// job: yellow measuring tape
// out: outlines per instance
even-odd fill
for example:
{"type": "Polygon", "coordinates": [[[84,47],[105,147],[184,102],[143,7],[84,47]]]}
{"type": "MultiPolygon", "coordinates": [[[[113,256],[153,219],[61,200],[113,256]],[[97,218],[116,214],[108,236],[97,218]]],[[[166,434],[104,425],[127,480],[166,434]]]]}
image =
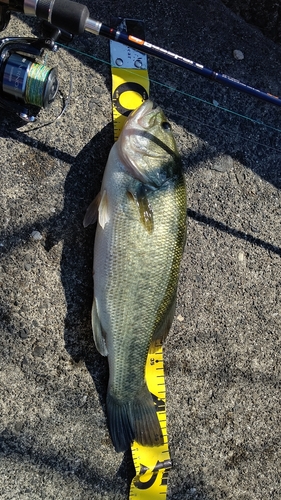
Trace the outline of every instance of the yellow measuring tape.
{"type": "MultiPolygon", "coordinates": [[[[172,465],[169,452],[166,420],[164,367],[162,346],[159,342],[156,352],[147,356],[145,375],[148,388],[152,395],[164,438],[163,445],[155,447],[144,447],[135,441],[131,447],[136,474],[131,484],[129,496],[129,500],[166,500],[168,471],[172,465]]],[[[114,133],[114,140],[117,140],[121,130],[130,112],[140,106],[149,96],[149,80],[147,68],[147,56],[111,40],[110,47],[112,82],[112,98],[114,133]]],[[[139,36],[139,33],[129,32],[129,27],[132,26],[136,29],[141,29],[143,24],[139,21],[123,19],[119,19],[118,29],[125,29],[132,35],[139,36]]]]}
{"type": "Polygon", "coordinates": [[[147,359],[145,375],[148,387],[153,397],[158,417],[161,427],[164,439],[163,445],[156,447],[144,447],[138,443],[134,442],[131,447],[133,459],[136,471],[136,475],[132,482],[129,496],[129,500],[147,500],[166,499],[167,488],[168,470],[172,466],[169,452],[167,431],[165,401],[165,385],[164,372],[163,351],[160,342],[158,350],[153,354],[149,354],[147,359]]]}

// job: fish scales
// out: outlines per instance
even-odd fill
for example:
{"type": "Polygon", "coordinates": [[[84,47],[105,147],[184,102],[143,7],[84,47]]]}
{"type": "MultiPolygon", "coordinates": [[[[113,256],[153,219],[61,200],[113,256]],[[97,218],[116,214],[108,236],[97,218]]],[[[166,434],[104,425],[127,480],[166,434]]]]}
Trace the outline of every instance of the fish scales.
{"type": "MultiPolygon", "coordinates": [[[[181,249],[176,248],[177,241],[173,238],[179,222],[179,215],[176,210],[177,204],[177,193],[172,185],[166,188],[152,193],[151,202],[153,206],[154,226],[153,234],[149,234],[143,226],[139,224],[139,215],[133,203],[125,212],[123,203],[116,199],[116,208],[112,217],[112,228],[109,222],[107,230],[110,235],[107,240],[107,249],[96,247],[96,277],[97,281],[106,275],[100,300],[105,307],[107,321],[102,324],[104,330],[113,332],[113,348],[114,358],[111,363],[115,367],[110,382],[114,387],[117,395],[125,399],[131,397],[132,387],[137,385],[139,374],[143,372],[149,345],[147,338],[142,332],[148,332],[151,341],[155,323],[159,320],[158,316],[168,305],[173,296],[178,278],[178,267],[181,257],[181,249]]],[[[122,202],[127,204],[127,199],[122,202]]]]}

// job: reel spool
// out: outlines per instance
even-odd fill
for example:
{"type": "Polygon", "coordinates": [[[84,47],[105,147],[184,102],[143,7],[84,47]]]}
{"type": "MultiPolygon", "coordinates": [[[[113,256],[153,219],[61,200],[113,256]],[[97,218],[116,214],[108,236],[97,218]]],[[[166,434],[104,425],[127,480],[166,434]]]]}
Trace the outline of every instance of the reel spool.
{"type": "Polygon", "coordinates": [[[58,77],[56,68],[51,68],[41,63],[37,62],[38,57],[42,57],[44,49],[56,51],[57,47],[53,39],[7,37],[7,38],[0,40],[0,105],[5,108],[14,112],[24,120],[29,121],[35,121],[34,114],[38,113],[41,108],[47,108],[54,100],[57,94],[59,86],[58,77]]]}
{"type": "Polygon", "coordinates": [[[43,64],[39,64],[28,58],[15,53],[8,57],[4,65],[2,81],[2,88],[3,92],[23,101],[28,104],[34,105],[40,107],[46,108],[53,102],[58,90],[58,85],[57,72],[56,68],[49,68],[43,64]]]}

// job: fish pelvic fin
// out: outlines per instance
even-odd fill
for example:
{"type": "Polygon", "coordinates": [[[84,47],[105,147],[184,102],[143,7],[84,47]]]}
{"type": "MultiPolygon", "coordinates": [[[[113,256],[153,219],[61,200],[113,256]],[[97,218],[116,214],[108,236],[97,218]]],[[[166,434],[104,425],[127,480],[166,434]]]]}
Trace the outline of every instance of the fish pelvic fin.
{"type": "Polygon", "coordinates": [[[97,221],[98,215],[98,209],[101,199],[101,193],[100,191],[88,207],[85,216],[84,215],[83,225],[85,228],[90,225],[95,223],[97,221]]]}
{"type": "Polygon", "coordinates": [[[159,446],[163,444],[163,436],[152,397],[148,389],[146,384],[144,384],[133,400],[123,402],[115,397],[113,393],[109,390],[107,394],[107,411],[108,425],[111,438],[116,451],[121,452],[126,451],[134,440],[144,446],[159,446]]]}
{"type": "Polygon", "coordinates": [[[109,220],[110,219],[109,212],[108,202],[108,198],[106,190],[104,190],[102,194],[101,200],[98,208],[99,216],[98,218],[100,226],[104,229],[105,225],[109,220]]]}
{"type": "Polygon", "coordinates": [[[91,203],[88,208],[85,215],[83,222],[83,226],[86,227],[91,224],[93,224],[98,220],[101,227],[104,229],[105,224],[109,221],[108,198],[106,190],[103,190],[103,193],[99,192],[98,194],[91,203]]]}

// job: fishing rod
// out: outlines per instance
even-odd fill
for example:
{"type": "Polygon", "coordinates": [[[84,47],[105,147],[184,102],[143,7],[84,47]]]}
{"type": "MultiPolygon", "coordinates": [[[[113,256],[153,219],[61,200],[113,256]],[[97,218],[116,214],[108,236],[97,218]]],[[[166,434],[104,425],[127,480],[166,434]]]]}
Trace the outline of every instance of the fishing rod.
{"type": "Polygon", "coordinates": [[[276,105],[281,106],[281,99],[278,97],[255,88],[243,83],[238,80],[224,74],[219,73],[207,68],[200,64],[157,46],[138,38],[119,31],[96,21],[89,19],[86,23],[85,30],[95,34],[100,35],[131,47],[144,53],[150,55],[191,71],[229,87],[230,87],[276,105]]]}
{"type": "Polygon", "coordinates": [[[137,50],[193,72],[224,85],[271,103],[281,107],[281,98],[252,87],[238,80],[224,74],[219,73],[200,64],[152,44],[141,39],[109,26],[90,18],[89,11],[87,7],[81,4],[68,0],[0,0],[0,31],[6,27],[9,21],[11,11],[21,12],[29,16],[35,16],[42,20],[47,21],[58,28],[74,35],[80,35],[86,31],[95,35],[100,35],[109,39],[131,47],[137,50]]]}

